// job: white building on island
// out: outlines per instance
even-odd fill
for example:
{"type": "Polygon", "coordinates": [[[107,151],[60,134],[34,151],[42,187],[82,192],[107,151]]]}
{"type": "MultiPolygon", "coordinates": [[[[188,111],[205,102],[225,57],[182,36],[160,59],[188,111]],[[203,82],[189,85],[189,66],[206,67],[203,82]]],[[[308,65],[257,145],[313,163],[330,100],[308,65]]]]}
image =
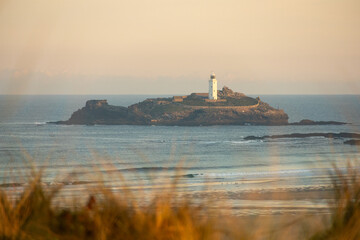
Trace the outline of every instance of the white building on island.
{"type": "Polygon", "coordinates": [[[215,73],[213,73],[210,75],[209,86],[209,91],[208,98],[211,100],[217,100],[217,82],[216,78],[215,73]]]}

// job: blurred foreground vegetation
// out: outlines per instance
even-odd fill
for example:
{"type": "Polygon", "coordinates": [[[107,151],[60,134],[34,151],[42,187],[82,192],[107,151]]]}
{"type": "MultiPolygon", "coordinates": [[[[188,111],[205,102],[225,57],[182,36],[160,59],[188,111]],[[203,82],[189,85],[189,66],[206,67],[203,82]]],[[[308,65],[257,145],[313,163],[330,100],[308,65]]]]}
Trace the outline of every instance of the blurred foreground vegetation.
{"type": "Polygon", "coordinates": [[[183,199],[176,196],[176,192],[169,192],[158,195],[148,204],[139,204],[128,195],[132,193],[115,194],[104,187],[98,187],[96,194],[90,194],[86,204],[69,208],[55,207],[52,203],[54,199],[61,190],[61,186],[51,187],[44,187],[41,182],[41,173],[34,173],[28,180],[27,186],[17,198],[13,199],[4,191],[0,192],[0,239],[245,239],[310,239],[314,240],[333,239],[360,239],[360,182],[358,170],[350,166],[346,172],[341,171],[335,167],[331,176],[333,181],[334,195],[334,202],[329,205],[332,215],[291,217],[287,216],[274,216],[251,218],[242,218],[211,213],[206,208],[206,204],[197,204],[191,203],[190,199],[183,199]]]}

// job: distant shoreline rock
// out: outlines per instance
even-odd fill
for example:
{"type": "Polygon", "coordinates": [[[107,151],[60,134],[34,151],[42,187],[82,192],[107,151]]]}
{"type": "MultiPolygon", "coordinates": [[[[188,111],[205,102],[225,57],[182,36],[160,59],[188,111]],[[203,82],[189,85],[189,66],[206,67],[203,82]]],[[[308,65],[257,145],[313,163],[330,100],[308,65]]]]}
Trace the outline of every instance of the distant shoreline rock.
{"type": "Polygon", "coordinates": [[[360,146],[360,140],[350,139],[352,140],[348,140],[344,142],[344,144],[353,145],[360,146]]]}
{"type": "Polygon", "coordinates": [[[290,125],[344,125],[349,123],[334,121],[313,121],[308,119],[304,119],[298,122],[290,123],[288,124],[290,125]]]}
{"type": "Polygon", "coordinates": [[[255,136],[248,136],[243,139],[246,140],[257,140],[272,139],[291,138],[304,138],[315,137],[334,138],[351,138],[360,139],[360,134],[356,133],[291,133],[293,134],[275,135],[255,136]]]}

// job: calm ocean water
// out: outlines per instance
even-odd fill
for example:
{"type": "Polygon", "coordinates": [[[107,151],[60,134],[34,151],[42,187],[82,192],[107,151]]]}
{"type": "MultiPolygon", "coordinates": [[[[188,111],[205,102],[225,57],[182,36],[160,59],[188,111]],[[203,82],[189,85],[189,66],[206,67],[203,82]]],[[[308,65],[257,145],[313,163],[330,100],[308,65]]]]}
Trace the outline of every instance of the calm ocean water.
{"type": "Polygon", "coordinates": [[[198,127],[141,126],[66,126],[45,124],[49,121],[65,120],[69,118],[72,112],[84,106],[87,99],[107,99],[109,104],[127,106],[153,96],[118,95],[106,96],[0,96],[0,182],[20,183],[20,189],[29,164],[45,168],[44,181],[48,184],[65,183],[68,194],[77,194],[100,176],[104,177],[107,185],[115,191],[120,188],[122,181],[109,175],[104,176],[103,172],[121,174],[126,178],[128,186],[137,191],[138,187],[151,190],[164,190],[177,174],[179,178],[178,191],[187,194],[195,199],[210,195],[216,200],[229,200],[235,209],[248,207],[247,214],[263,214],[301,209],[325,209],[327,200],[292,200],[282,201],[268,200],[248,201],[240,197],[242,193],[252,191],[302,191],[327,189],[330,185],[328,177],[332,162],[344,169],[348,160],[360,159],[359,148],[343,144],[344,139],[309,138],[305,139],[279,139],[246,141],[242,138],[251,135],[258,136],[280,134],[322,132],[360,132],[360,97],[347,95],[329,96],[261,96],[262,100],[282,109],[290,116],[290,123],[303,119],[344,121],[352,124],[341,126],[220,126],[198,127]],[[67,173],[78,172],[76,178],[65,178],[67,173]],[[176,171],[180,165],[182,171],[176,171]]]}

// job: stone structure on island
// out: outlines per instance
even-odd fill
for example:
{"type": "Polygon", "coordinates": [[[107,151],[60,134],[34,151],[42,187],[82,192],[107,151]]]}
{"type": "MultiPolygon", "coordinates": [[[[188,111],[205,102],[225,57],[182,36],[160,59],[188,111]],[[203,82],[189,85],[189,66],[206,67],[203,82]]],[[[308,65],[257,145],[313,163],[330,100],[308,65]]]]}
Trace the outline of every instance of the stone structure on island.
{"type": "Polygon", "coordinates": [[[210,76],[208,93],[193,93],[189,95],[166,98],[151,98],[127,107],[109,105],[106,100],[91,100],[87,101],[85,107],[74,112],[68,121],[51,122],[57,124],[65,124],[92,125],[96,124],[111,125],[176,125],[180,126],[221,125],[288,125],[288,116],[283,110],[274,108],[257,98],[249,97],[242,93],[235,92],[225,86],[221,90],[217,90],[217,81],[214,73],[210,76]]]}

